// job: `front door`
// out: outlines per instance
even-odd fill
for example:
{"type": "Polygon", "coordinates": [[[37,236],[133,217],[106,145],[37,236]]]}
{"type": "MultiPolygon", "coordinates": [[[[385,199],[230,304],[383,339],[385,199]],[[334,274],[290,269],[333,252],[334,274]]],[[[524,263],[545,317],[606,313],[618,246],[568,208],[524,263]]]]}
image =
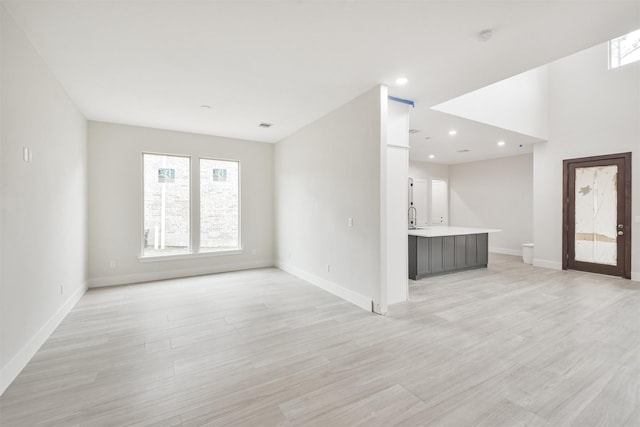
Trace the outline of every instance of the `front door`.
{"type": "Polygon", "coordinates": [[[563,243],[563,269],[571,269],[625,277],[630,279],[631,265],[631,153],[620,154],[565,160],[563,164],[564,174],[563,243]]]}

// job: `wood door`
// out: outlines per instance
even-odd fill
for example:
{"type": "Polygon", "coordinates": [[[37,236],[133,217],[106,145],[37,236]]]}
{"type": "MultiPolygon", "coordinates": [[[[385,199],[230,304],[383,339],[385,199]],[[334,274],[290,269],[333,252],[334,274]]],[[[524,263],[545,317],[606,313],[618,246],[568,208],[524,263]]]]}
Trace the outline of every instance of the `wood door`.
{"type": "Polygon", "coordinates": [[[611,155],[565,160],[563,162],[564,181],[563,186],[563,268],[631,278],[631,152],[611,155]]]}

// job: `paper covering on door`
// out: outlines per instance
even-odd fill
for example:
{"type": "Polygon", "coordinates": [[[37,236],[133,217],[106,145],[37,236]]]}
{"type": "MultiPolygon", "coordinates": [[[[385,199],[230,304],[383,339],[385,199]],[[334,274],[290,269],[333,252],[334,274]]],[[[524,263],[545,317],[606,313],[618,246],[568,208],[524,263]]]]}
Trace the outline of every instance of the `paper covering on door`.
{"type": "Polygon", "coordinates": [[[618,169],[617,165],[575,168],[575,261],[612,265],[617,265],[617,179],[618,169]]]}

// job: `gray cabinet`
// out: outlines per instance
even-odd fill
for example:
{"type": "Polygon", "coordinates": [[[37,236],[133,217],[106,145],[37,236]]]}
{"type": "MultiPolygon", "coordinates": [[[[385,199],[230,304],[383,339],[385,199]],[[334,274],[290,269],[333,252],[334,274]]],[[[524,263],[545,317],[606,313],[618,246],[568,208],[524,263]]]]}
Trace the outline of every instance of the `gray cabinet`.
{"type": "Polygon", "coordinates": [[[470,269],[487,267],[488,259],[488,233],[464,235],[433,237],[408,236],[409,252],[409,278],[416,280],[425,277],[470,269]]]}

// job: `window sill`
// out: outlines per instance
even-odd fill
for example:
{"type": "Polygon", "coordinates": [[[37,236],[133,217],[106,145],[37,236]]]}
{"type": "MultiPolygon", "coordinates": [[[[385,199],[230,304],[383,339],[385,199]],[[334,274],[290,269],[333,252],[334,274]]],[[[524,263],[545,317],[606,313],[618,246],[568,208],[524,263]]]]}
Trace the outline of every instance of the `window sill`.
{"type": "Polygon", "coordinates": [[[242,254],[243,250],[241,248],[237,249],[228,249],[218,250],[196,253],[190,253],[169,255],[138,256],[138,261],[142,263],[152,262],[171,261],[194,259],[221,256],[235,255],[242,254]]]}

